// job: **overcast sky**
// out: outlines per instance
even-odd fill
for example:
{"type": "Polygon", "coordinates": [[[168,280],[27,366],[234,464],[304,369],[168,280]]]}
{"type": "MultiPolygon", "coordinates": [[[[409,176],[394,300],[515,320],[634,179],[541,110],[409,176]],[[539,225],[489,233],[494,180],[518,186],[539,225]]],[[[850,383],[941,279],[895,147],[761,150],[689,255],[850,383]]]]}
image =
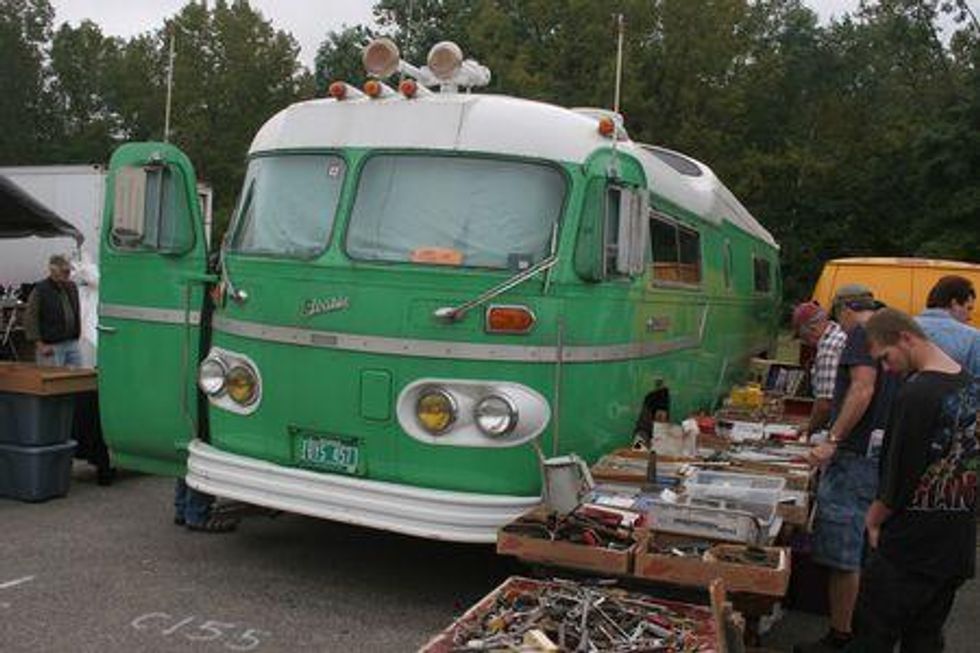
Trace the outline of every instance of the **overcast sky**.
{"type": "MultiPolygon", "coordinates": [[[[339,29],[344,25],[368,23],[372,20],[371,9],[376,0],[251,0],[250,5],[258,10],[278,28],[290,32],[301,46],[300,61],[311,70],[316,51],[329,31],[339,29]]],[[[51,0],[56,12],[55,25],[68,22],[74,25],[87,18],[98,24],[106,35],[127,37],[160,28],[165,18],[177,13],[188,0],[51,0]]],[[[833,17],[855,9],[859,0],[805,0],[805,4],[815,9],[824,22],[833,17]]],[[[970,5],[975,9],[980,0],[971,0],[970,5]]]]}

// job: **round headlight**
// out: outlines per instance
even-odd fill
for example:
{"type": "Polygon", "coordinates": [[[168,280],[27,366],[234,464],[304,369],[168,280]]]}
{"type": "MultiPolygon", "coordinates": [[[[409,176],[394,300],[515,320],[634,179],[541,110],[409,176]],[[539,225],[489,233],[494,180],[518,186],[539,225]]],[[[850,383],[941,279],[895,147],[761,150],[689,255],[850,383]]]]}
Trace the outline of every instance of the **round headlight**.
{"type": "Polygon", "coordinates": [[[226,376],[226,385],[228,396],[237,403],[244,406],[250,405],[256,400],[258,393],[258,382],[255,373],[249,368],[243,365],[237,365],[230,370],[226,376]]]}
{"type": "Polygon", "coordinates": [[[200,389],[209,396],[216,396],[222,393],[225,389],[225,378],[227,371],[226,367],[223,362],[216,358],[207,358],[200,364],[199,371],[198,384],[200,389]]]}
{"type": "Polygon", "coordinates": [[[432,434],[439,434],[444,432],[455,422],[457,415],[457,405],[452,396],[444,390],[437,388],[430,388],[422,391],[416,402],[416,417],[421,427],[432,434]]]}
{"type": "Polygon", "coordinates": [[[474,420],[479,429],[487,436],[496,437],[507,435],[516,427],[518,420],[518,411],[516,405],[507,397],[500,395],[490,395],[481,400],[474,408],[474,420]]]}

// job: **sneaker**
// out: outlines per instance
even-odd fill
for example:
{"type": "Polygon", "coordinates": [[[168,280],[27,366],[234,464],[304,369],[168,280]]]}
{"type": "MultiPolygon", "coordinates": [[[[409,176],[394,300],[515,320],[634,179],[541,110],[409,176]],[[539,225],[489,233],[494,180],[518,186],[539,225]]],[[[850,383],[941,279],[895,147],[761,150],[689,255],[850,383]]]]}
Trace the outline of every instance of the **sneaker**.
{"type": "Polygon", "coordinates": [[[831,629],[821,638],[813,642],[802,644],[795,644],[793,650],[794,653],[826,653],[839,651],[843,651],[852,641],[853,635],[839,633],[831,629]]]}

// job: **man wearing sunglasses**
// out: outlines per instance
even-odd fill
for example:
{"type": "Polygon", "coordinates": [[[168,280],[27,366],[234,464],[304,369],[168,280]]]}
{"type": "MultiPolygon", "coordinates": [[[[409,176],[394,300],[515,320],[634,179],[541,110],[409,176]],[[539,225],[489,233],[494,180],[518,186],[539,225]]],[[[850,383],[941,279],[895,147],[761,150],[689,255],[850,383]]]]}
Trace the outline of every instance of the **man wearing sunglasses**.
{"type": "Polygon", "coordinates": [[[821,640],[805,645],[797,645],[794,650],[803,653],[842,650],[852,639],[852,619],[859,589],[864,543],[864,518],[878,488],[878,459],[890,406],[899,381],[895,375],[885,373],[869,353],[864,326],[883,305],[875,300],[870,289],[860,284],[847,284],[838,289],[833,302],[833,314],[848,336],[838,367],[831,408],[831,420],[827,440],[816,446],[810,453],[810,464],[823,468],[817,491],[813,538],[813,560],[829,569],[828,596],[830,612],[830,630],[821,640]]]}

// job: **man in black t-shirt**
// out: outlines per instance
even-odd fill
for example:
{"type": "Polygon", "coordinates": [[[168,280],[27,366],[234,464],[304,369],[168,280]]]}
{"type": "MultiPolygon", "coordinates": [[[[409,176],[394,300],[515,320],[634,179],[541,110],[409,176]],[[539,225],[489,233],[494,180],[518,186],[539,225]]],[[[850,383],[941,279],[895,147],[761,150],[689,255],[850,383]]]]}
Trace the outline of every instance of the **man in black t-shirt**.
{"type": "Polygon", "coordinates": [[[980,456],[977,438],[977,412],[980,405],[978,381],[927,338],[915,320],[898,311],[886,308],[870,319],[866,326],[871,353],[892,371],[911,373],[896,398],[889,421],[878,493],[865,519],[871,553],[862,577],[857,621],[864,650],[890,652],[900,640],[902,653],[918,651],[943,651],[942,629],[960,585],[975,574],[977,478],[980,456]]]}

